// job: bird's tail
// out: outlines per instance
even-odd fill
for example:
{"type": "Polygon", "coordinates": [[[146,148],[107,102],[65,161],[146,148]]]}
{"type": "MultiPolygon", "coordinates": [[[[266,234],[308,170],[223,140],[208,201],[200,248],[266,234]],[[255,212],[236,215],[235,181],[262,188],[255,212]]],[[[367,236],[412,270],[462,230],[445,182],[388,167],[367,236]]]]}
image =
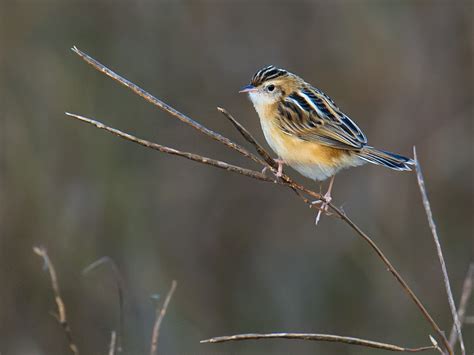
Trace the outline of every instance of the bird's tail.
{"type": "Polygon", "coordinates": [[[414,160],[405,157],[400,155],[385,151],[374,148],[375,147],[365,146],[358,154],[359,157],[364,160],[371,163],[384,166],[390,168],[394,170],[403,171],[410,171],[412,170],[410,166],[415,164],[414,160]]]}

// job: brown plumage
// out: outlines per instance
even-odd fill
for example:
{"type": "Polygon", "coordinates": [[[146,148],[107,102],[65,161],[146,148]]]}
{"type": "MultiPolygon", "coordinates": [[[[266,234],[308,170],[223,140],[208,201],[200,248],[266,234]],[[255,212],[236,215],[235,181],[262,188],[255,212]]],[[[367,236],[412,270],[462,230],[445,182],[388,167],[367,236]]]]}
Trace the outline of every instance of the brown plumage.
{"type": "Polygon", "coordinates": [[[251,84],[241,91],[248,92],[260,119],[265,138],[280,160],[291,166],[303,175],[315,180],[323,180],[335,174],[343,168],[361,165],[368,162],[388,167],[395,170],[411,170],[409,166],[414,161],[399,155],[379,150],[367,145],[367,138],[359,127],[346,115],[341,111],[331,99],[320,90],[313,87],[297,76],[285,70],[269,66],[258,71],[252,79],[251,84]]]}

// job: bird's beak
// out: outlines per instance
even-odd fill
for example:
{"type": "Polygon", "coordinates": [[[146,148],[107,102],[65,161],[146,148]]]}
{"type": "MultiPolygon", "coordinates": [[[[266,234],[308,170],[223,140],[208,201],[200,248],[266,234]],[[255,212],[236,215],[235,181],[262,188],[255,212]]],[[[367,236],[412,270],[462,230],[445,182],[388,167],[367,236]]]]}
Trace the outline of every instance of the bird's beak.
{"type": "Polygon", "coordinates": [[[256,87],[250,84],[242,88],[239,92],[240,93],[247,93],[256,91],[257,89],[256,87]]]}

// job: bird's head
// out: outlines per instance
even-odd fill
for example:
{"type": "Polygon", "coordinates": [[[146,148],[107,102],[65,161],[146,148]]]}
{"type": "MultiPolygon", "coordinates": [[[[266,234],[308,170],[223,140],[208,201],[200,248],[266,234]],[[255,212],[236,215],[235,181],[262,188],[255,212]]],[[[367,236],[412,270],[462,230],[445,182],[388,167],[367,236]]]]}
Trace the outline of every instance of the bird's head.
{"type": "Polygon", "coordinates": [[[251,83],[240,90],[239,93],[248,93],[251,100],[256,108],[262,106],[271,105],[277,102],[298,88],[302,80],[295,75],[283,69],[279,69],[271,65],[263,68],[256,72],[252,78],[251,83]]]}

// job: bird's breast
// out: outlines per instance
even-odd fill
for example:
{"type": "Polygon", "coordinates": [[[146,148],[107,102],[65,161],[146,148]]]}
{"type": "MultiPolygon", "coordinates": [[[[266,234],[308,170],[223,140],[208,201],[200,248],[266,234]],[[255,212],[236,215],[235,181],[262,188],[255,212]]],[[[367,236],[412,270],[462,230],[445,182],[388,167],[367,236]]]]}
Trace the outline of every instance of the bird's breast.
{"type": "Polygon", "coordinates": [[[326,165],[331,165],[336,164],[342,156],[347,155],[346,151],[329,147],[321,144],[315,141],[304,140],[292,135],[285,133],[280,127],[276,117],[273,117],[265,112],[260,112],[260,121],[264,135],[268,143],[277,155],[288,163],[309,164],[318,163],[326,165]]]}
{"type": "Polygon", "coordinates": [[[265,138],[272,149],[285,163],[289,165],[306,177],[317,180],[323,180],[345,167],[360,165],[360,160],[348,151],[334,148],[323,145],[315,141],[309,141],[287,134],[280,128],[276,117],[271,114],[270,110],[261,109],[257,109],[265,138]]]}

